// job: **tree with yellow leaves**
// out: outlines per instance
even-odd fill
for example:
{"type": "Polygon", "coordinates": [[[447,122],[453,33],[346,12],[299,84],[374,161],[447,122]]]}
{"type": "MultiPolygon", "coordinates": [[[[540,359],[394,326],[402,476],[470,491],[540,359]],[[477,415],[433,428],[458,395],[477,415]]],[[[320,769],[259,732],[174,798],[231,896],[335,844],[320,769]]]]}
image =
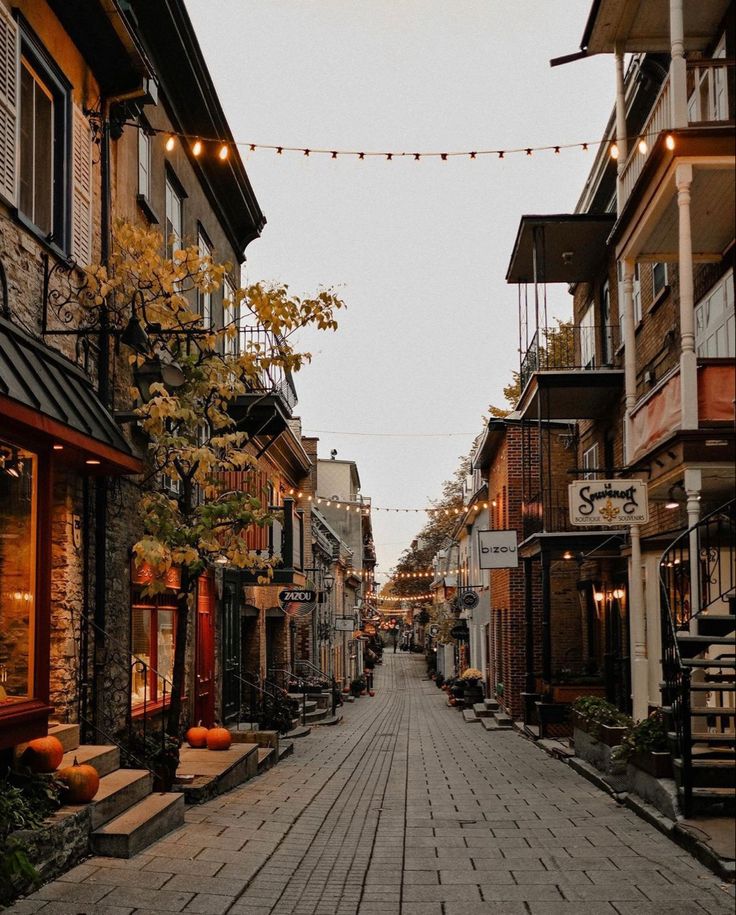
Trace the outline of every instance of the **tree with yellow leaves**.
{"type": "Polygon", "coordinates": [[[166,733],[177,737],[181,731],[181,698],[192,593],[198,577],[214,560],[257,572],[267,582],[277,559],[260,556],[248,548],[247,535],[251,527],[270,525],[276,515],[259,492],[228,488],[225,483],[227,472],[240,471],[246,481],[255,462],[247,434],[230,414],[233,401],[252,390],[268,390],[273,378],[299,370],[312,356],[294,347],[294,334],[308,326],[323,330],[336,330],[336,312],[345,305],[332,289],[321,289],[311,298],[296,298],[285,285],[254,284],[236,289],[224,301],[224,327],[207,327],[196,306],[198,297],[220,290],[231,268],[199,253],[198,246],[184,247],[167,258],[159,232],[122,223],[116,226],[109,266],[92,265],[86,269],[86,291],[79,303],[106,312],[112,331],[136,350],[128,357],[139,386],[131,388],[133,411],[147,440],[148,473],[141,484],[140,509],[144,534],[133,547],[136,564],[153,570],[148,592],[163,591],[167,572],[174,566],[180,571],[173,677],[166,733]],[[141,382],[147,369],[154,369],[160,380],[141,382]]]}

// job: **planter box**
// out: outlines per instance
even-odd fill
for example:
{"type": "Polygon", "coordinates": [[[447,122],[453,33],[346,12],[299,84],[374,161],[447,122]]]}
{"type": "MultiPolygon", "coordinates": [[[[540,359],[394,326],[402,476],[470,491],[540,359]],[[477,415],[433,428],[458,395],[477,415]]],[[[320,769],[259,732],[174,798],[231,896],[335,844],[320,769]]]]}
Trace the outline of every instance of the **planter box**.
{"type": "Polygon", "coordinates": [[[615,747],[621,744],[629,730],[627,727],[602,725],[600,728],[600,734],[596,736],[609,747],[615,747]]]}
{"type": "Polygon", "coordinates": [[[637,752],[632,754],[629,760],[630,764],[658,779],[665,778],[673,778],[673,766],[671,753],[664,751],[662,752],[637,752]]]}
{"type": "Polygon", "coordinates": [[[583,696],[593,696],[605,698],[605,687],[602,685],[580,684],[557,684],[552,686],[552,697],[555,702],[564,703],[571,703],[576,699],[583,696]]]}

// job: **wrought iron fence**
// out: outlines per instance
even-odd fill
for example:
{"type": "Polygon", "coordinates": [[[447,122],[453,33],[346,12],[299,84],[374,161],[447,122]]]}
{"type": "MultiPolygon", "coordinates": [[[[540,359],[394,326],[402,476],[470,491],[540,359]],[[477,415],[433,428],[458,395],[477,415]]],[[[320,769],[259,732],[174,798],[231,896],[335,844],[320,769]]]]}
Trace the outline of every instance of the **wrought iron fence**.
{"type": "Polygon", "coordinates": [[[257,355],[261,368],[259,375],[248,380],[248,387],[253,393],[272,394],[278,396],[292,413],[297,404],[297,394],[290,374],[281,364],[271,364],[271,359],[280,360],[285,345],[277,335],[263,327],[246,327],[239,330],[239,349],[241,353],[249,353],[257,355]]]}
{"type": "Polygon", "coordinates": [[[618,325],[577,325],[563,324],[553,327],[540,327],[535,333],[521,361],[520,372],[520,384],[522,392],[535,372],[555,370],[593,370],[603,368],[612,368],[617,362],[616,355],[620,340],[620,330],[618,325]]]}

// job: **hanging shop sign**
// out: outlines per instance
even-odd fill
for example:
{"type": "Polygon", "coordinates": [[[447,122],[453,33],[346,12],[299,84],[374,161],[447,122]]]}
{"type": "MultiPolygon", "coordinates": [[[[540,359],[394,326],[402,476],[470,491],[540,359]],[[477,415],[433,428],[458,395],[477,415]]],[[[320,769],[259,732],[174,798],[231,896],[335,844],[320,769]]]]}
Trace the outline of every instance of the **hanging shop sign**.
{"type": "Polygon", "coordinates": [[[336,617],[334,623],[335,631],[342,632],[350,632],[354,631],[355,621],[353,617],[336,617]]]}
{"type": "Polygon", "coordinates": [[[479,603],[479,595],[474,591],[466,591],[459,596],[459,601],[463,609],[470,610],[476,608],[479,603]]]}
{"type": "Polygon", "coordinates": [[[469,628],[463,623],[458,623],[450,629],[450,634],[453,639],[457,641],[469,641],[469,628]]]}
{"type": "Polygon", "coordinates": [[[486,569],[513,568],[518,567],[517,535],[515,530],[487,530],[478,532],[479,543],[480,569],[486,569]]]}
{"type": "Polygon", "coordinates": [[[313,612],[317,602],[317,592],[313,589],[305,588],[297,589],[284,589],[279,592],[278,597],[279,606],[288,616],[297,617],[307,616],[313,612]]]}
{"type": "Polygon", "coordinates": [[[435,624],[432,624],[429,629],[429,633],[430,637],[435,638],[439,633],[439,626],[435,624]]]}
{"type": "Polygon", "coordinates": [[[616,479],[618,480],[588,480],[576,481],[569,484],[569,504],[571,525],[579,526],[609,526],[625,524],[643,524],[649,520],[647,489],[646,483],[639,480],[616,479]]]}

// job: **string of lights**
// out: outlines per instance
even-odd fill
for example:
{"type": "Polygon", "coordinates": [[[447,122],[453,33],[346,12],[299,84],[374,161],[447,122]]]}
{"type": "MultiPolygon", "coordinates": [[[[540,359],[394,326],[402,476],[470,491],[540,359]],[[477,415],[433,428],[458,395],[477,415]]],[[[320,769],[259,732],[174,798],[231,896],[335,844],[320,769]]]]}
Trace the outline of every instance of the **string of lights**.
{"type": "MultiPolygon", "coordinates": [[[[452,159],[476,160],[483,157],[492,157],[501,161],[508,156],[521,155],[530,158],[536,153],[551,153],[558,156],[562,151],[579,150],[583,152],[605,146],[612,158],[617,159],[620,153],[617,143],[604,139],[542,145],[472,150],[438,151],[376,151],[268,144],[223,138],[199,136],[152,127],[129,120],[125,125],[142,130],[150,136],[159,135],[165,136],[164,146],[167,152],[173,152],[178,143],[186,147],[194,158],[211,155],[223,162],[228,160],[233,148],[253,153],[259,150],[273,152],[278,155],[297,154],[302,157],[325,156],[335,160],[341,157],[360,160],[375,159],[386,161],[404,160],[418,162],[422,160],[435,159],[446,162],[452,159]]],[[[646,155],[650,144],[660,132],[653,131],[626,138],[629,145],[635,144],[640,154],[646,155]]],[[[665,142],[668,149],[674,149],[675,137],[668,133],[665,142]]]]}

